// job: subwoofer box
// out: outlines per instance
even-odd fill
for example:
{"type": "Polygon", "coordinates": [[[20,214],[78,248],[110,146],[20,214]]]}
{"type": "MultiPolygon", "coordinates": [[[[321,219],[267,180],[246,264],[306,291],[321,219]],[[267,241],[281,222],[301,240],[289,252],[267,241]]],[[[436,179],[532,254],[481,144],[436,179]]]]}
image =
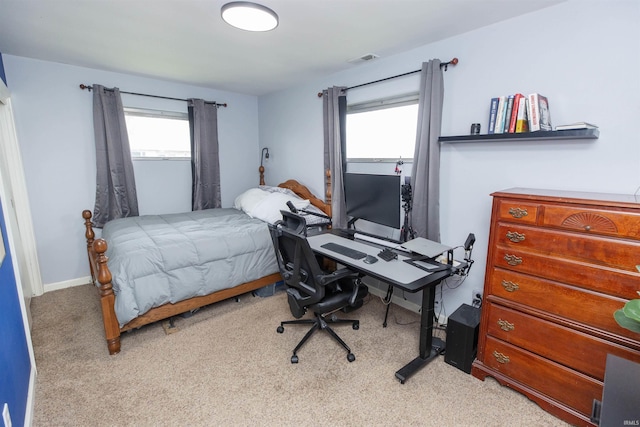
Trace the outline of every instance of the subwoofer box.
{"type": "Polygon", "coordinates": [[[471,371],[471,366],[477,352],[477,348],[481,308],[470,306],[466,304],[462,304],[448,319],[446,331],[446,345],[445,362],[469,374],[471,371]]]}

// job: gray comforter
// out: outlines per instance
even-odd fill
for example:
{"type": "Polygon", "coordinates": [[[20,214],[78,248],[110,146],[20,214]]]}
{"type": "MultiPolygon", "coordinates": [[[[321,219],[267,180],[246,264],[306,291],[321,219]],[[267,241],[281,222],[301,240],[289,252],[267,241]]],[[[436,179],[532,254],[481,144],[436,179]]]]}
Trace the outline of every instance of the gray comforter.
{"type": "Polygon", "coordinates": [[[216,291],[236,286],[277,272],[278,268],[267,224],[238,210],[230,209],[212,209],[178,214],[141,216],[114,220],[104,226],[102,237],[108,242],[108,265],[112,275],[113,288],[116,295],[115,311],[121,327],[150,309],[170,302],[174,303],[196,296],[206,295],[216,291]]]}

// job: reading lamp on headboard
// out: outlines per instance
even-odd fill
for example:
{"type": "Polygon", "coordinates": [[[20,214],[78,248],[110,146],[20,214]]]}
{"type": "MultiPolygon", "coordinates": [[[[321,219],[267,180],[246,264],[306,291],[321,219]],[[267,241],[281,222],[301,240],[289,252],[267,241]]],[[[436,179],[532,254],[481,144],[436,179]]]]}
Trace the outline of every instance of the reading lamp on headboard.
{"type": "Polygon", "coordinates": [[[261,156],[261,163],[259,168],[260,180],[260,185],[265,185],[264,176],[264,171],[263,160],[269,158],[269,149],[266,147],[262,149],[261,156]]]}

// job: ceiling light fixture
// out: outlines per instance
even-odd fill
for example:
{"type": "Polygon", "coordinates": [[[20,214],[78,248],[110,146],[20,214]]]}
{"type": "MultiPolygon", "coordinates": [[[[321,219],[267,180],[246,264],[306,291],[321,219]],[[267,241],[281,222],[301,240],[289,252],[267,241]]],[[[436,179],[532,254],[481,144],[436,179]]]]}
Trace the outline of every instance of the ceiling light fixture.
{"type": "Polygon", "coordinates": [[[251,2],[240,1],[236,2],[231,2],[224,5],[221,10],[221,15],[224,21],[237,28],[249,31],[270,31],[278,26],[278,15],[272,10],[264,6],[251,2]]]}

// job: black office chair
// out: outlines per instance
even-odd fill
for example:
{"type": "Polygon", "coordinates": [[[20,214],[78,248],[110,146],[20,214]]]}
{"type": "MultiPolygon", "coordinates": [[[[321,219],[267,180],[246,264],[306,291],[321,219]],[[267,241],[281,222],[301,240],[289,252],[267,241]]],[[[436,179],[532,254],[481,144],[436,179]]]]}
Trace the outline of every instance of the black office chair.
{"type": "Polygon", "coordinates": [[[345,268],[330,273],[321,269],[321,259],[314,254],[306,238],[306,220],[301,216],[291,212],[281,211],[284,219],[269,227],[281,275],[287,286],[287,296],[290,309],[294,317],[300,320],[283,321],[277,329],[277,333],[284,333],[284,324],[310,324],[312,327],[293,350],[291,363],[298,363],[297,352],[317,329],[327,331],[347,352],[347,358],[349,362],[355,361],[355,356],[347,345],[333,330],[328,324],[351,323],[354,330],[359,329],[359,320],[336,319],[334,311],[350,312],[362,306],[364,297],[368,294],[368,288],[360,280],[360,274],[345,268]],[[301,319],[308,309],[314,312],[314,319],[301,319]]]}

